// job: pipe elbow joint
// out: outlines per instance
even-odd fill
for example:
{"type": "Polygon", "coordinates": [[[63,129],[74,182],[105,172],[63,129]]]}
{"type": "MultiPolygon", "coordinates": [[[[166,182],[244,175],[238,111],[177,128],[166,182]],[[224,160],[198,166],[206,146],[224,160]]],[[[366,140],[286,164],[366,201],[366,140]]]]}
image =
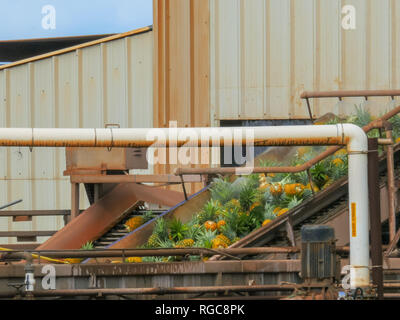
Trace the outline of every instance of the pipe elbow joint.
{"type": "Polygon", "coordinates": [[[368,150],[368,139],[367,135],[363,130],[363,129],[356,125],[352,124],[340,124],[339,127],[341,127],[340,131],[342,132],[342,135],[347,144],[348,151],[351,152],[367,152],[368,150]]]}

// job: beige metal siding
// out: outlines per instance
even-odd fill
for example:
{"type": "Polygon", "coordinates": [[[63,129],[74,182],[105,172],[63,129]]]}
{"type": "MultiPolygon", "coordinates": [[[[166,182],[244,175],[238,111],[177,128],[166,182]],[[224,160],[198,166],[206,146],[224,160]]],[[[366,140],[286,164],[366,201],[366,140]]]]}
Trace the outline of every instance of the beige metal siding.
{"type": "MultiPolygon", "coordinates": [[[[270,119],[307,118],[306,103],[299,98],[303,90],[398,89],[400,76],[399,59],[400,41],[398,37],[400,25],[400,4],[393,0],[304,0],[300,1],[286,0],[209,0],[210,8],[211,116],[216,126],[221,119],[270,119]],[[344,30],[341,25],[343,15],[341,13],[342,7],[349,4],[356,8],[356,30],[344,30]]],[[[312,100],[315,115],[320,116],[329,111],[339,114],[354,112],[354,104],[362,104],[364,99],[346,99],[340,104],[334,99],[312,100]]],[[[389,98],[374,98],[366,104],[376,115],[390,107],[389,98]]]]}
{"type": "MultiPolygon", "coordinates": [[[[153,32],[131,36],[94,45],[58,55],[0,70],[0,127],[54,127],[65,128],[88,127],[102,127],[106,124],[118,124],[122,127],[153,127],[153,32]]],[[[65,168],[65,149],[45,148],[34,148],[31,153],[29,148],[0,148],[0,205],[21,198],[23,202],[10,208],[16,210],[70,209],[70,186],[68,178],[62,175],[65,168]]],[[[0,218],[0,230],[56,230],[63,226],[63,217],[35,217],[32,222],[12,222],[12,219],[0,218]]],[[[81,186],[81,207],[85,208],[88,203],[81,186]]],[[[0,243],[6,243],[6,239],[0,239],[0,243]]]]}

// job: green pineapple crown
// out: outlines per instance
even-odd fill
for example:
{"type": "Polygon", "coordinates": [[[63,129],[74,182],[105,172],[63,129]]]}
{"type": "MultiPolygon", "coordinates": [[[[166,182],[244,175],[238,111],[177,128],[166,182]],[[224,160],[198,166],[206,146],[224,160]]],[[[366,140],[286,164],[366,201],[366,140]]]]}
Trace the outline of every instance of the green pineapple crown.
{"type": "Polygon", "coordinates": [[[184,224],[179,220],[179,219],[175,218],[174,219],[170,221],[168,226],[169,228],[170,234],[173,240],[175,241],[179,241],[184,239],[185,238],[185,234],[188,230],[188,227],[184,224]]]}
{"type": "Polygon", "coordinates": [[[92,241],[89,241],[85,243],[81,248],[81,250],[92,250],[94,249],[94,245],[92,241]]]}
{"type": "Polygon", "coordinates": [[[155,223],[154,229],[153,230],[153,234],[156,234],[160,240],[164,240],[168,239],[168,225],[167,221],[163,218],[158,218],[155,223]]]}

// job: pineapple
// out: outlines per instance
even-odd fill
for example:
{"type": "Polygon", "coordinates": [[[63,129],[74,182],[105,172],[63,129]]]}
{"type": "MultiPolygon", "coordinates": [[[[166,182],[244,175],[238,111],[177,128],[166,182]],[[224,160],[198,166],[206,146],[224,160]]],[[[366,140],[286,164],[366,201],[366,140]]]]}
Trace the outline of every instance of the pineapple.
{"type": "Polygon", "coordinates": [[[129,257],[128,259],[127,257],[125,261],[129,263],[140,263],[142,262],[142,258],[140,257],[129,257]]]}
{"type": "Polygon", "coordinates": [[[293,183],[291,184],[287,184],[284,186],[284,190],[286,195],[297,195],[301,193],[304,189],[304,187],[302,184],[298,183],[293,183]]]}
{"type": "Polygon", "coordinates": [[[334,153],[334,156],[343,156],[347,155],[347,150],[342,148],[342,149],[339,150],[334,153]]]}
{"type": "Polygon", "coordinates": [[[278,217],[284,214],[289,211],[289,208],[284,208],[280,210],[277,214],[278,217]]]}
{"type": "Polygon", "coordinates": [[[273,213],[276,214],[283,208],[280,207],[275,207],[277,208],[273,209],[273,213]]]}
{"type": "Polygon", "coordinates": [[[219,234],[216,238],[217,239],[219,239],[226,243],[228,247],[231,243],[231,242],[229,238],[223,234],[219,234]]]}
{"type": "Polygon", "coordinates": [[[209,230],[213,231],[217,229],[217,223],[216,223],[213,221],[206,221],[204,224],[205,229],[208,230],[209,230]]]}
{"type": "Polygon", "coordinates": [[[264,222],[262,224],[263,227],[272,222],[272,220],[268,219],[264,220],[264,222]]]}
{"type": "Polygon", "coordinates": [[[248,211],[253,203],[253,202],[257,201],[257,189],[254,188],[251,184],[252,183],[246,183],[242,188],[242,189],[239,196],[239,200],[241,208],[243,208],[244,211],[248,211]]]}
{"type": "Polygon", "coordinates": [[[222,240],[223,239],[218,238],[214,238],[212,241],[212,248],[215,249],[222,248],[226,248],[228,247],[227,243],[222,240]]]}
{"type": "Polygon", "coordinates": [[[271,186],[270,184],[266,183],[261,183],[259,187],[258,186],[258,191],[263,192],[268,191],[271,186]]]}
{"type": "Polygon", "coordinates": [[[262,205],[260,201],[258,201],[254,202],[250,207],[249,210],[250,212],[254,210],[256,208],[262,205]]]}
{"type": "MultiPolygon", "coordinates": [[[[315,193],[320,191],[320,190],[317,186],[313,184],[313,190],[315,193]]],[[[306,190],[311,190],[311,185],[309,182],[305,187],[306,190]]]]}
{"type": "Polygon", "coordinates": [[[93,242],[90,241],[86,243],[81,247],[81,250],[93,250],[94,248],[93,242]]]}
{"type": "Polygon", "coordinates": [[[332,160],[332,164],[336,165],[334,166],[339,166],[344,165],[344,161],[340,158],[334,158],[336,159],[332,160]]]}
{"type": "Polygon", "coordinates": [[[220,231],[222,235],[226,237],[230,242],[231,244],[234,238],[235,239],[237,236],[237,234],[235,230],[229,225],[226,225],[222,227],[220,231]]]}
{"type": "Polygon", "coordinates": [[[328,166],[322,161],[313,166],[310,171],[312,176],[312,179],[315,183],[320,190],[329,179],[328,170],[328,166]]]}
{"type": "Polygon", "coordinates": [[[210,219],[211,221],[216,219],[218,215],[220,215],[222,209],[220,203],[217,201],[210,200],[204,207],[201,211],[197,216],[197,219],[198,223],[202,224],[210,219]]]}
{"type": "Polygon", "coordinates": [[[125,226],[128,230],[130,232],[136,229],[147,222],[153,218],[153,214],[150,210],[143,215],[141,216],[136,216],[128,220],[125,224],[125,226]]]}
{"type": "Polygon", "coordinates": [[[212,242],[213,240],[216,236],[216,231],[207,230],[203,229],[200,233],[195,244],[196,247],[212,248],[212,242]]]}
{"type": "Polygon", "coordinates": [[[230,178],[217,178],[213,180],[213,181],[210,188],[210,191],[212,199],[217,200],[223,205],[231,199],[235,197],[234,193],[235,193],[233,184],[228,180],[230,178]]]}
{"type": "Polygon", "coordinates": [[[282,185],[279,183],[275,183],[270,186],[270,193],[275,196],[278,196],[282,194],[283,190],[282,185]]]}
{"type": "Polygon", "coordinates": [[[174,218],[173,220],[169,222],[169,227],[171,239],[174,241],[179,241],[184,239],[185,238],[185,234],[188,230],[188,227],[184,224],[178,219],[174,218]]]}
{"type": "Polygon", "coordinates": [[[128,220],[125,224],[125,226],[129,232],[130,232],[136,229],[141,226],[144,222],[143,217],[141,216],[136,216],[128,220]]]}
{"type": "Polygon", "coordinates": [[[240,208],[240,204],[239,200],[234,198],[235,199],[230,200],[227,204],[226,207],[231,208],[240,208]]]}
{"type": "Polygon", "coordinates": [[[149,238],[147,243],[149,247],[154,248],[159,246],[160,241],[168,239],[168,226],[166,220],[163,218],[158,218],[155,223],[155,224],[152,235],[149,238]]]}
{"type": "Polygon", "coordinates": [[[220,232],[222,228],[222,227],[226,225],[226,221],[225,220],[221,220],[217,222],[217,228],[220,232]]]}
{"type": "Polygon", "coordinates": [[[159,236],[155,233],[153,233],[149,238],[147,243],[149,248],[154,248],[158,247],[160,240],[159,236]]]}
{"type": "Polygon", "coordinates": [[[194,243],[194,240],[192,239],[186,239],[179,241],[175,246],[175,248],[182,248],[193,247],[194,243]]]}
{"type": "Polygon", "coordinates": [[[322,188],[322,190],[324,190],[334,183],[334,180],[330,178],[329,178],[322,188]]]}

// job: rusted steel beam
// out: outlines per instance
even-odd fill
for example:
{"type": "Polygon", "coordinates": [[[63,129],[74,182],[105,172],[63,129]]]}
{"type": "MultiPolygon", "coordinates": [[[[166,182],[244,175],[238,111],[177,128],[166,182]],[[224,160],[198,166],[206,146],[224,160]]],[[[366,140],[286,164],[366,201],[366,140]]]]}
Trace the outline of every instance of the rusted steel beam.
{"type": "MultiPolygon", "coordinates": [[[[0,259],[22,259],[24,252],[39,254],[43,256],[54,258],[103,258],[107,257],[112,258],[130,257],[135,256],[139,257],[154,256],[185,256],[189,255],[204,256],[208,256],[217,254],[230,256],[241,255],[254,255],[276,253],[300,253],[300,247],[251,247],[249,248],[229,248],[221,249],[195,248],[179,248],[145,249],[130,249],[82,250],[35,250],[27,251],[17,250],[9,251],[2,255],[0,255],[0,259]]],[[[336,247],[336,253],[349,253],[349,246],[345,247],[336,247]]]]}
{"type": "Polygon", "coordinates": [[[37,297],[64,296],[83,296],[116,295],[132,295],[145,294],[156,295],[179,294],[188,294],[211,293],[247,292],[278,291],[292,291],[298,286],[292,285],[251,285],[253,286],[244,285],[242,286],[209,286],[193,287],[147,288],[130,288],[108,289],[76,289],[58,290],[36,291],[32,294],[37,297]]]}
{"type": "Polygon", "coordinates": [[[0,213],[0,217],[19,217],[38,216],[61,216],[70,215],[70,210],[14,210],[12,211],[1,211],[0,213]]]}
{"type": "MultiPolygon", "coordinates": [[[[261,248],[246,248],[218,249],[218,250],[203,248],[178,248],[156,249],[129,249],[87,250],[39,250],[31,251],[31,253],[35,253],[49,257],[56,258],[90,258],[113,257],[124,257],[137,256],[141,257],[150,256],[166,256],[209,255],[220,254],[233,256],[242,254],[253,255],[269,253],[297,253],[300,249],[296,247],[263,247],[261,248]]],[[[15,259],[20,257],[20,252],[16,251],[7,252],[7,255],[3,256],[6,258],[11,258],[15,259]]]]}
{"type": "MultiPolygon", "coordinates": [[[[162,175],[99,175],[71,175],[71,183],[91,183],[95,184],[100,183],[174,183],[179,184],[182,182],[180,178],[175,175],[170,174],[162,175]]],[[[200,175],[193,175],[184,177],[184,182],[189,183],[193,183],[202,182],[202,179],[200,175]]]]}
{"type": "Polygon", "coordinates": [[[377,287],[378,299],[383,299],[383,288],[382,245],[381,220],[380,207],[380,198],[379,175],[379,167],[378,144],[377,139],[369,139],[368,142],[368,186],[369,196],[370,218],[371,255],[372,265],[376,267],[372,269],[372,281],[377,287]]]}
{"type": "Polygon", "coordinates": [[[340,90],[336,91],[306,91],[301,94],[301,99],[318,98],[333,98],[354,97],[372,97],[387,96],[389,97],[400,96],[400,90],[340,90]]]}
{"type": "Polygon", "coordinates": [[[71,183],[71,220],[73,220],[76,218],[77,218],[80,213],[79,206],[79,184],[77,183],[71,183]]]}
{"type": "Polygon", "coordinates": [[[50,236],[54,235],[57,231],[1,231],[0,233],[0,237],[43,237],[50,236]]]}
{"type": "MultiPolygon", "coordinates": [[[[391,242],[394,238],[396,233],[396,190],[395,182],[394,163],[394,154],[392,145],[388,145],[386,148],[387,157],[387,166],[388,188],[388,192],[389,214],[389,239],[391,242]]],[[[392,140],[392,131],[390,127],[390,130],[386,130],[386,135],[388,139],[392,140]]]]}

